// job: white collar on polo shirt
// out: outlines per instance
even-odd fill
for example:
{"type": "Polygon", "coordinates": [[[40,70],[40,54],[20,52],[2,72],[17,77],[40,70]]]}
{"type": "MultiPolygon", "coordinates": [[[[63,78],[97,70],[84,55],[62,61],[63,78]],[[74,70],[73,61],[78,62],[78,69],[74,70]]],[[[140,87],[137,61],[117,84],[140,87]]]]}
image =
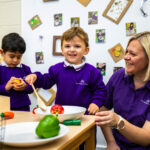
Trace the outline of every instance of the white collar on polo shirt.
{"type": "Polygon", "coordinates": [[[81,68],[85,65],[86,61],[85,55],[84,57],[83,55],[82,62],[82,63],[78,65],[72,64],[71,65],[68,61],[64,60],[64,67],[72,67],[77,71],[81,70],[81,68]]]}
{"type": "MultiPolygon", "coordinates": [[[[8,66],[5,61],[2,61],[0,65],[3,66],[8,67],[8,66]]],[[[21,68],[22,66],[21,62],[20,64],[19,64],[15,67],[21,68]]]]}

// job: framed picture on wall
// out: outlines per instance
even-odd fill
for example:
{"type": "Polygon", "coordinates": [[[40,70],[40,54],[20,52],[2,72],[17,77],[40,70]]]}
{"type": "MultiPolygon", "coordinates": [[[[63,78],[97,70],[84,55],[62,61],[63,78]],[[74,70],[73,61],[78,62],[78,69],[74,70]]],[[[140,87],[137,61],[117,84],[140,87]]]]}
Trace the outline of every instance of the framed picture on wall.
{"type": "Polygon", "coordinates": [[[45,90],[41,88],[37,89],[36,89],[40,98],[42,99],[47,106],[51,104],[55,99],[56,95],[56,91],[51,88],[47,90],[45,90]]]}
{"type": "Polygon", "coordinates": [[[37,15],[35,15],[35,16],[31,18],[28,22],[32,30],[33,30],[42,24],[42,23],[39,16],[37,15]]]}
{"type": "Polygon", "coordinates": [[[111,0],[106,9],[104,10],[103,15],[105,17],[109,19],[115,23],[118,24],[126,12],[133,1],[134,0],[111,0]]]}
{"type": "Polygon", "coordinates": [[[119,42],[118,44],[114,46],[108,50],[111,56],[114,61],[114,62],[118,62],[119,60],[123,59],[125,52],[121,44],[119,42]]]}
{"type": "Polygon", "coordinates": [[[57,35],[53,36],[53,53],[51,53],[55,56],[63,56],[61,50],[61,36],[55,36],[57,35]]]}

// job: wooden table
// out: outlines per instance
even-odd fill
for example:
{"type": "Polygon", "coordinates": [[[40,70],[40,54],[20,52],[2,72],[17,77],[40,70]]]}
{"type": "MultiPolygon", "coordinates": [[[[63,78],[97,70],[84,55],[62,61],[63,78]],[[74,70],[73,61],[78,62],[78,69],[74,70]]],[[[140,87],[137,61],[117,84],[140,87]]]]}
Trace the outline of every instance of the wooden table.
{"type": "MultiPolygon", "coordinates": [[[[95,150],[95,125],[94,116],[90,116],[86,115],[81,118],[81,126],[68,126],[69,130],[68,134],[61,138],[43,145],[42,145],[35,147],[30,147],[26,148],[22,147],[15,147],[5,146],[4,145],[3,150],[28,150],[26,149],[35,150],[78,150],[79,145],[84,142],[85,142],[85,149],[88,150],[95,150]]],[[[40,121],[39,120],[44,116],[40,115],[36,114],[37,115],[33,115],[32,112],[28,112],[14,111],[15,116],[14,119],[10,119],[6,121],[6,124],[9,124],[19,122],[40,121]]]]}

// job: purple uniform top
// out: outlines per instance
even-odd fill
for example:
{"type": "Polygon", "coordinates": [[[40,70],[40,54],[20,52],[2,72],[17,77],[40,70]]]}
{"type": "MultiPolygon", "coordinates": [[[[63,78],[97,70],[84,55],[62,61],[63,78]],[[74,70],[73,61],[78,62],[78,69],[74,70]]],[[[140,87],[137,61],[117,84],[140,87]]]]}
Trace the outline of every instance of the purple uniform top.
{"type": "MultiPolygon", "coordinates": [[[[114,112],[115,112],[120,115],[131,123],[139,127],[143,126],[146,120],[150,121],[150,81],[147,82],[145,86],[136,90],[134,88],[133,76],[126,75],[125,73],[125,69],[121,69],[119,70],[113,74],[108,83],[106,86],[107,90],[107,99],[105,102],[104,106],[109,109],[110,109],[114,108],[114,112]]],[[[135,150],[150,150],[150,145],[147,147],[143,147],[139,145],[135,144],[131,142],[125,138],[115,129],[113,129],[113,133],[116,140],[121,149],[122,150],[126,150],[130,149],[135,150]]]]}
{"type": "Polygon", "coordinates": [[[25,91],[16,91],[12,89],[8,91],[6,91],[5,86],[12,76],[19,78],[25,78],[26,75],[31,74],[31,71],[29,67],[23,64],[21,64],[20,67],[11,68],[4,65],[0,65],[0,95],[9,96],[10,98],[10,106],[12,111],[13,109],[17,110],[17,108],[22,108],[30,105],[31,103],[28,95],[26,95],[33,92],[32,87],[27,84],[27,87],[25,91]]]}
{"type": "Polygon", "coordinates": [[[88,108],[90,103],[94,103],[99,106],[99,107],[103,105],[103,103],[106,98],[106,88],[103,82],[101,72],[93,66],[89,64],[85,63],[85,65],[80,68],[73,69],[75,68],[73,67],[67,66],[62,62],[57,64],[50,67],[48,72],[43,75],[39,72],[36,72],[37,76],[37,79],[35,83],[35,86],[41,88],[48,89],[52,87],[55,83],[57,86],[57,91],[55,103],[57,104],[64,105],[69,105],[80,106],[88,108]]]}

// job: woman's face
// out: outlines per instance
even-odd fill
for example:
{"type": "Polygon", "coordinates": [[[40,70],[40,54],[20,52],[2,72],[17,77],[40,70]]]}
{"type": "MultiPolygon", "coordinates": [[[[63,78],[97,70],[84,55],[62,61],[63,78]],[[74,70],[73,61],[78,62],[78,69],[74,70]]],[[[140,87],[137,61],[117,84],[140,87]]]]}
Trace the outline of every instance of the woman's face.
{"type": "Polygon", "coordinates": [[[145,51],[144,51],[142,46],[138,40],[134,40],[132,41],[131,41],[127,48],[126,53],[124,57],[125,62],[126,66],[126,68],[125,69],[128,74],[135,75],[140,75],[143,74],[144,76],[147,70],[148,63],[148,59],[146,55],[145,51]]]}

